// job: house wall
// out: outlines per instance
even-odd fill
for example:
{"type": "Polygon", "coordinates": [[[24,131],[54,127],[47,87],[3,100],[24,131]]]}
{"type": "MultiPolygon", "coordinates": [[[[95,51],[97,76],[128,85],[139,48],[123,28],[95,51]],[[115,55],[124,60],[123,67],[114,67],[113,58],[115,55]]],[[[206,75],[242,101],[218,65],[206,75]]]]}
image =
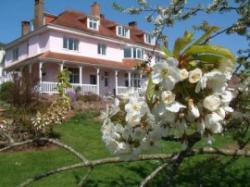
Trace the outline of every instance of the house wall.
{"type": "MultiPolygon", "coordinates": [[[[25,59],[47,51],[72,55],[76,55],[107,60],[122,62],[124,58],[124,51],[123,51],[126,46],[123,44],[119,44],[111,42],[99,40],[71,34],[60,31],[55,31],[51,30],[45,32],[41,34],[35,35],[29,38],[16,46],[11,48],[6,51],[6,57],[5,62],[7,67],[11,64],[25,59]],[[63,37],[74,38],[79,40],[79,50],[77,51],[68,50],[63,48],[63,37]],[[107,46],[106,51],[106,55],[98,55],[98,44],[104,44],[107,46]],[[13,61],[13,51],[15,48],[19,48],[19,57],[17,61],[13,61]]],[[[146,58],[148,53],[150,54],[151,52],[145,50],[144,57],[146,58]]],[[[155,58],[152,59],[152,64],[154,64],[155,58]]]]}
{"type": "Polygon", "coordinates": [[[122,46],[118,44],[111,43],[100,41],[95,40],[95,39],[79,37],[75,35],[57,32],[54,31],[50,33],[49,43],[50,45],[49,49],[54,52],[67,54],[72,55],[76,55],[88,57],[115,61],[122,62],[123,58],[123,46],[122,46]],[[63,37],[74,38],[79,40],[79,49],[78,51],[74,51],[66,49],[63,48],[63,37]],[[98,46],[99,42],[101,44],[106,44],[107,48],[106,51],[106,55],[99,55],[97,51],[98,46]]]}
{"type": "Polygon", "coordinates": [[[49,50],[49,32],[45,32],[45,33],[31,37],[25,41],[14,47],[7,49],[6,52],[5,62],[6,66],[11,65],[11,63],[15,63],[19,61],[25,60],[25,59],[36,55],[49,50]],[[19,56],[17,60],[13,61],[13,50],[15,49],[18,48],[19,50],[19,56]]]}
{"type": "Polygon", "coordinates": [[[58,81],[57,77],[59,73],[60,69],[60,65],[55,63],[44,63],[42,68],[43,72],[43,75],[42,80],[45,81],[52,82],[56,82],[58,81]]]}

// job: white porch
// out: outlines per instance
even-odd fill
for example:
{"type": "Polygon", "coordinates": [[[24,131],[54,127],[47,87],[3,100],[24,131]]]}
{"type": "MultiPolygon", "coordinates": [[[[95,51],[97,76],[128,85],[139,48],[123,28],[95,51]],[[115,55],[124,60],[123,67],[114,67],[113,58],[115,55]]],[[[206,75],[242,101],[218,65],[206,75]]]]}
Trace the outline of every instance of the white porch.
{"type": "MultiPolygon", "coordinates": [[[[79,93],[83,95],[94,94],[104,96],[111,96],[115,95],[117,96],[121,95],[125,93],[129,90],[140,93],[141,91],[142,75],[132,71],[124,70],[116,70],[112,69],[81,65],[63,63],[59,64],[44,63],[40,62],[38,65],[39,83],[39,89],[40,93],[53,94],[57,94],[57,76],[60,71],[66,68],[71,72],[70,80],[73,90],[78,90],[79,93]]],[[[29,68],[32,70],[33,68],[29,68]]]]}

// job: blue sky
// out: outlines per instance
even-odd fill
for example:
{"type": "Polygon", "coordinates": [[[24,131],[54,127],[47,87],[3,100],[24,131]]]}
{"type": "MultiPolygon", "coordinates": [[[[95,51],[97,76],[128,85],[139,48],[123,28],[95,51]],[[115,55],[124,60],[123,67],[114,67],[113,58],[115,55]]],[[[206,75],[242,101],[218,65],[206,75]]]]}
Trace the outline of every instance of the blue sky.
{"type": "MultiPolygon", "coordinates": [[[[21,21],[26,20],[32,20],[34,13],[34,0],[8,0],[6,1],[1,1],[0,8],[0,21],[1,25],[0,34],[0,42],[7,43],[19,37],[21,32],[21,21]]],[[[185,30],[192,30],[192,25],[200,23],[205,20],[208,20],[210,24],[216,25],[222,28],[229,26],[232,22],[237,19],[237,16],[233,14],[221,14],[211,15],[203,14],[199,14],[190,20],[183,22],[178,22],[175,26],[171,28],[167,28],[165,31],[169,38],[170,49],[173,45],[173,43],[176,38],[182,35],[185,30]]],[[[72,9],[85,12],[86,13],[90,13],[90,6],[95,0],[45,0],[45,11],[49,12],[53,14],[59,14],[67,9],[72,9]]],[[[127,24],[129,22],[134,20],[138,22],[138,26],[142,29],[149,31],[152,31],[152,26],[144,21],[144,16],[131,16],[116,11],[112,9],[112,4],[113,0],[101,0],[97,1],[101,4],[101,10],[104,15],[108,18],[123,24],[127,24]]],[[[247,48],[247,43],[245,38],[235,35],[223,35],[213,40],[211,43],[224,46],[230,49],[235,53],[240,48],[247,48]]],[[[135,0],[115,0],[125,6],[131,6],[135,5],[135,0]]],[[[149,0],[152,5],[163,4],[169,2],[166,0],[164,1],[160,0],[149,0]]],[[[193,4],[199,2],[207,4],[212,0],[188,0],[193,4]]],[[[200,33],[196,33],[197,37],[200,33]]]]}

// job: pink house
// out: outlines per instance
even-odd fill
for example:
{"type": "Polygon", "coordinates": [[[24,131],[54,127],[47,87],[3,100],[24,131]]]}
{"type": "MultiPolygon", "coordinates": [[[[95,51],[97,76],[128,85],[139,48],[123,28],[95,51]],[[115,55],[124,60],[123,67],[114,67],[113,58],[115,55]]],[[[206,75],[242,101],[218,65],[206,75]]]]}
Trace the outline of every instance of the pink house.
{"type": "Polygon", "coordinates": [[[135,70],[134,65],[146,58],[148,55],[152,56],[152,63],[159,61],[162,54],[156,44],[155,38],[148,33],[138,29],[136,22],[131,22],[127,25],[122,25],[106,19],[101,13],[99,3],[94,3],[91,7],[91,14],[88,15],[77,11],[68,10],[58,15],[53,15],[43,12],[43,0],[35,0],[35,11],[34,26],[28,21],[22,21],[22,36],[6,45],[5,68],[8,71],[22,71],[23,67],[28,66],[29,72],[33,78],[39,80],[39,89],[41,93],[45,93],[52,94],[56,92],[57,78],[58,72],[64,68],[66,68],[71,72],[70,77],[70,81],[74,88],[79,88],[82,94],[86,94],[91,92],[102,96],[109,95],[119,95],[131,88],[135,91],[139,91],[143,80],[143,75],[135,70]]]}

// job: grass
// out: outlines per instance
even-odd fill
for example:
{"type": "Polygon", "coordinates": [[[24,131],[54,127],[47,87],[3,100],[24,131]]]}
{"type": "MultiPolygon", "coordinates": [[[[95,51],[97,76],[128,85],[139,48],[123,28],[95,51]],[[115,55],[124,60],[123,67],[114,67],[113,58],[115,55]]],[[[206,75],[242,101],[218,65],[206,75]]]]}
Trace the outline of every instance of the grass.
{"type": "MultiPolygon", "coordinates": [[[[215,158],[217,157],[196,156],[198,157],[186,159],[179,171],[178,176],[174,180],[174,186],[250,186],[250,166],[249,159],[245,158],[238,159],[234,159],[223,157],[215,158]]],[[[53,148],[48,150],[28,152],[9,152],[0,154],[0,187],[9,187],[16,186],[29,177],[54,168],[72,164],[79,162],[76,158],[63,150],[58,148],[53,148]]],[[[101,140],[100,124],[96,119],[95,113],[86,113],[77,115],[69,121],[59,126],[55,129],[61,136],[61,141],[70,145],[90,159],[96,159],[109,156],[110,155],[101,140]]],[[[143,178],[147,176],[150,172],[159,165],[159,161],[146,161],[144,162],[129,163],[121,164],[100,166],[95,169],[85,186],[94,187],[126,186],[130,187],[137,186],[143,178]]],[[[77,169],[48,177],[32,184],[31,186],[40,187],[59,187],[63,186],[67,187],[75,186],[79,181],[86,171],[85,169],[77,169]]],[[[162,142],[158,152],[171,152],[180,148],[179,144],[162,142]]],[[[216,140],[216,146],[222,146],[232,142],[231,137],[221,137],[216,140]]],[[[165,186],[161,183],[161,179],[165,177],[164,172],[149,186],[165,186]]],[[[204,144],[203,141],[200,145],[204,144]]]]}

